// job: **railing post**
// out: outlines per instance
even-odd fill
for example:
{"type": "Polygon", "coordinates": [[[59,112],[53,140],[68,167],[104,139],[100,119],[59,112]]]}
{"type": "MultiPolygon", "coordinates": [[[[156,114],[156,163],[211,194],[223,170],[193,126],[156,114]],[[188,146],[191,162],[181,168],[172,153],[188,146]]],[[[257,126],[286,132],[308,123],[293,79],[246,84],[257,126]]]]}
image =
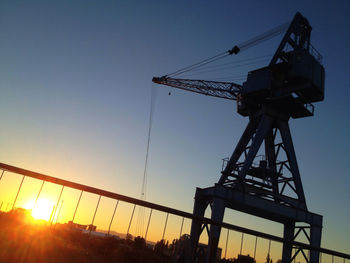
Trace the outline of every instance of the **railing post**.
{"type": "Polygon", "coordinates": [[[49,220],[50,223],[51,221],[52,220],[55,209],[55,205],[54,205],[51,212],[49,220]]]}
{"type": "Polygon", "coordinates": [[[180,230],[179,240],[181,238],[183,227],[184,222],[184,218],[183,216],[180,230]]]}
{"type": "Polygon", "coordinates": [[[32,209],[34,209],[38,200],[44,185],[45,181],[43,181],[38,193],[34,204],[32,209]]]}
{"type": "Polygon", "coordinates": [[[117,202],[115,206],[113,214],[110,222],[107,235],[109,236],[112,223],[116,212],[116,210],[118,206],[119,200],[117,200],[117,202]]]}
{"type": "Polygon", "coordinates": [[[0,177],[0,182],[3,176],[5,171],[3,169],[0,177]]]}
{"type": "Polygon", "coordinates": [[[129,232],[131,225],[132,221],[136,206],[136,204],[135,204],[133,209],[129,224],[127,231],[126,238],[127,240],[129,232]]]}
{"type": "Polygon", "coordinates": [[[153,208],[152,210],[151,208],[150,213],[147,226],[145,236],[145,240],[147,240],[147,236],[149,227],[152,214],[153,208]]]}
{"type": "Polygon", "coordinates": [[[166,219],[163,232],[162,239],[163,241],[164,238],[167,225],[169,213],[167,213],[166,219]]]}
{"type": "Polygon", "coordinates": [[[101,199],[101,195],[100,194],[98,201],[94,214],[91,225],[90,229],[89,234],[91,234],[91,231],[95,218],[99,205],[101,199]]]}
{"type": "Polygon", "coordinates": [[[256,258],[256,254],[257,244],[258,237],[256,236],[255,242],[254,253],[254,258],[253,256],[254,260],[256,258]]]}
{"type": "Polygon", "coordinates": [[[53,216],[51,221],[51,225],[52,224],[55,218],[56,212],[59,205],[60,200],[62,195],[62,193],[64,189],[64,185],[62,185],[62,186],[59,197],[57,201],[56,206],[54,208],[53,216]]]}
{"type": "Polygon", "coordinates": [[[225,246],[225,258],[226,260],[227,250],[228,243],[229,233],[229,229],[227,229],[226,245],[225,246]]]}
{"type": "Polygon", "coordinates": [[[14,209],[18,196],[22,186],[23,182],[25,178],[25,177],[23,174],[22,181],[21,182],[15,198],[14,202],[12,206],[12,211],[14,209]]]}
{"type": "Polygon", "coordinates": [[[243,242],[244,238],[244,234],[242,231],[241,241],[240,254],[241,256],[242,254],[243,242]]]}
{"type": "Polygon", "coordinates": [[[61,203],[60,210],[59,208],[58,214],[56,218],[56,224],[58,222],[60,214],[61,214],[61,211],[63,206],[64,200],[62,200],[61,203]]]}
{"type": "Polygon", "coordinates": [[[79,197],[75,210],[73,215],[72,222],[74,222],[74,221],[78,207],[80,203],[81,198],[83,193],[83,190],[82,190],[79,197]]]}

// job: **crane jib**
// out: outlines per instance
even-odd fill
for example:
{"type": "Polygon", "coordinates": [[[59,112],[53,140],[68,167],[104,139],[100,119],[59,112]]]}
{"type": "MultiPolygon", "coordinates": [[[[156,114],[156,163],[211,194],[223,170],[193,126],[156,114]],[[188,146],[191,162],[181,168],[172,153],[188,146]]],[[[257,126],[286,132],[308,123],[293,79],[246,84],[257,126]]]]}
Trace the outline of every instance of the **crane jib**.
{"type": "Polygon", "coordinates": [[[209,96],[217,97],[232,100],[236,100],[241,91],[242,86],[238,84],[230,82],[223,82],[200,80],[182,79],[178,79],[167,77],[155,77],[151,80],[155,83],[193,92],[209,96]]]}

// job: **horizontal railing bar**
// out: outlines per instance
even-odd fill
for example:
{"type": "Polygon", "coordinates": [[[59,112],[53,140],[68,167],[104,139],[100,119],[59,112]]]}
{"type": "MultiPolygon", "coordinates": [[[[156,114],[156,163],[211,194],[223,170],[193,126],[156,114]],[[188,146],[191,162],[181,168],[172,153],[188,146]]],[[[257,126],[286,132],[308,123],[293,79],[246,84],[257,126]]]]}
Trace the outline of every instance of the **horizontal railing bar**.
{"type": "Polygon", "coordinates": [[[28,170],[1,163],[0,164],[0,169],[10,172],[30,177],[49,182],[60,185],[63,185],[72,188],[95,194],[100,195],[114,199],[150,208],[164,212],[171,213],[177,215],[182,216],[193,219],[193,215],[190,213],[167,207],[149,202],[142,200],[111,192],[96,188],[58,178],[46,175],[28,170]]]}
{"type": "Polygon", "coordinates": [[[31,171],[6,164],[0,162],[0,169],[10,172],[30,177],[60,185],[76,189],[114,199],[150,208],[156,210],[199,221],[209,224],[220,226],[232,230],[283,243],[294,245],[305,249],[309,249],[343,258],[350,259],[350,255],[343,253],[323,248],[314,247],[307,244],[296,241],[291,242],[283,238],[262,232],[226,223],[217,222],[208,218],[195,216],[193,214],[179,210],[142,200],[111,192],[96,188],[54,177],[31,171]]]}

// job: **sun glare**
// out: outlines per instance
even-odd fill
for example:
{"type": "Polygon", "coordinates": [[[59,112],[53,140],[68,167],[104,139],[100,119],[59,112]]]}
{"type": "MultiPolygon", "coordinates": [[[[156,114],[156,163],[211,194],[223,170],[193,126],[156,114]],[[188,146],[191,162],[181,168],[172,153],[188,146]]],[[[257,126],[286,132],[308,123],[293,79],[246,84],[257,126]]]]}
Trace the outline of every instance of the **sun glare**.
{"type": "Polygon", "coordinates": [[[45,199],[39,199],[36,204],[34,208],[32,210],[32,217],[36,219],[44,220],[49,221],[52,211],[54,205],[49,200],[45,199]]]}

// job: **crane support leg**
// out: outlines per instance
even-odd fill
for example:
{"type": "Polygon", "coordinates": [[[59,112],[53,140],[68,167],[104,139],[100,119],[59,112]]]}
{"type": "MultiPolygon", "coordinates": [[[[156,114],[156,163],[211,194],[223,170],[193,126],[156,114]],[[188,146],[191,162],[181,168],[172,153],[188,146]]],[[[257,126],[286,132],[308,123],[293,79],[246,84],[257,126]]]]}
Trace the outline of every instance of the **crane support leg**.
{"type": "MultiPolygon", "coordinates": [[[[217,258],[217,250],[220,236],[221,228],[220,226],[212,225],[211,225],[209,234],[207,262],[212,263],[216,262],[217,258]]],[[[225,202],[223,199],[219,198],[214,198],[212,204],[212,212],[211,219],[214,221],[218,222],[222,222],[223,220],[224,213],[225,207],[225,202]]]]}
{"type": "MultiPolygon", "coordinates": [[[[315,225],[311,225],[310,234],[310,245],[317,248],[320,248],[322,227],[315,225]]],[[[318,263],[319,261],[319,251],[311,250],[310,253],[310,263],[318,263]]]]}
{"type": "MultiPolygon", "coordinates": [[[[202,229],[202,222],[197,220],[192,220],[191,231],[191,236],[190,234],[191,242],[192,256],[193,260],[195,259],[200,235],[201,235],[202,229]]],[[[204,217],[204,214],[208,204],[207,200],[201,197],[201,196],[198,189],[197,188],[195,199],[194,207],[193,211],[193,215],[197,217],[204,217]]]]}
{"type": "Polygon", "coordinates": [[[305,197],[300,176],[300,174],[298,166],[294,148],[290,131],[289,126],[287,121],[279,121],[278,124],[280,131],[282,139],[286,149],[286,153],[290,166],[293,176],[297,194],[298,195],[298,199],[305,205],[304,209],[306,209],[305,198],[305,197]]]}
{"type": "MultiPolygon", "coordinates": [[[[284,222],[284,229],[283,238],[287,240],[292,242],[294,239],[295,222],[294,221],[284,222]]],[[[282,263],[289,263],[291,262],[292,252],[293,247],[291,244],[285,243],[283,244],[282,255],[282,263]]]]}

